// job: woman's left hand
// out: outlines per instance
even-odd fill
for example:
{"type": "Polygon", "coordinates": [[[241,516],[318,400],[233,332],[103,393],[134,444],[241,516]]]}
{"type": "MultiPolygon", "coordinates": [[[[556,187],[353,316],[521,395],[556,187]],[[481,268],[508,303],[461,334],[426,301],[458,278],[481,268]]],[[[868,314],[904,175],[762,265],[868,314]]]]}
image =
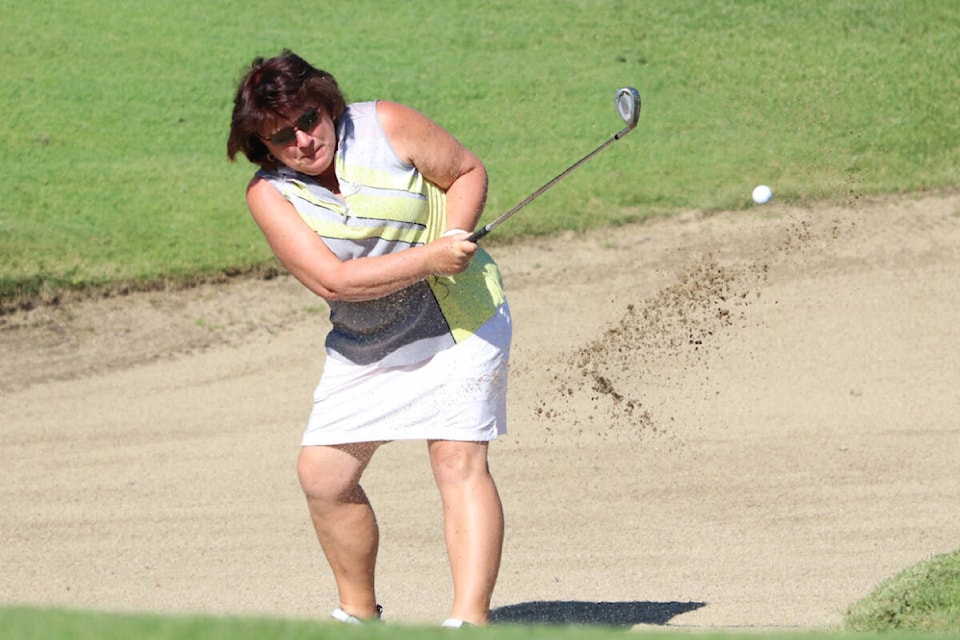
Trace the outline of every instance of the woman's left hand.
{"type": "Polygon", "coordinates": [[[477,251],[479,245],[468,240],[469,235],[466,231],[459,234],[442,237],[432,242],[425,247],[431,254],[429,259],[435,275],[449,276],[461,273],[466,269],[470,261],[477,251]]]}

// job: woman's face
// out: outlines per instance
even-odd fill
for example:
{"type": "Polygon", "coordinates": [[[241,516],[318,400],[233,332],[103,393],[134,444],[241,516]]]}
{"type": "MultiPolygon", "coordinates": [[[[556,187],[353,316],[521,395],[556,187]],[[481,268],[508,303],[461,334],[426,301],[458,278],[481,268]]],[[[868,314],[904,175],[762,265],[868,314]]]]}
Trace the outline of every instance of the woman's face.
{"type": "Polygon", "coordinates": [[[332,118],[323,106],[307,106],[286,114],[274,123],[274,128],[262,133],[261,137],[272,155],[281,163],[303,174],[314,176],[319,175],[332,166],[337,143],[335,127],[332,118]]]}

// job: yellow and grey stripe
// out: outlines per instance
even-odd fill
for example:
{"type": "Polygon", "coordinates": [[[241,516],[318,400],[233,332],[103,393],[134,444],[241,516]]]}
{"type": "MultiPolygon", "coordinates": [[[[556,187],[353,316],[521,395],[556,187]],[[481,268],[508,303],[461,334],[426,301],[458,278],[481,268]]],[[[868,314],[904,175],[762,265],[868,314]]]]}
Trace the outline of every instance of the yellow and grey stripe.
{"type": "MultiPolygon", "coordinates": [[[[307,225],[323,238],[328,247],[342,260],[388,254],[431,242],[443,234],[446,222],[446,196],[442,190],[424,178],[414,166],[404,163],[396,156],[377,119],[375,102],[350,105],[338,128],[338,147],[335,163],[341,192],[339,198],[309,177],[285,168],[275,172],[260,172],[291,202],[307,225]]],[[[499,270],[488,254],[480,249],[465,272],[452,277],[432,277],[381,299],[357,303],[330,301],[332,329],[327,339],[328,352],[359,364],[401,365],[418,362],[473,335],[505,300],[499,270]]]]}

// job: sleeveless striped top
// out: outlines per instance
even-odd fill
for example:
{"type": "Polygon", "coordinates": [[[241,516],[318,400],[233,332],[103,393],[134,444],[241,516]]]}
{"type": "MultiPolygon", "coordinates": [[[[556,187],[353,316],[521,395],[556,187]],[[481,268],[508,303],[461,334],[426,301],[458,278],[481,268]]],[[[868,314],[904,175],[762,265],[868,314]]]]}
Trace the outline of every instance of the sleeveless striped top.
{"type": "MultiPolygon", "coordinates": [[[[376,114],[376,102],[350,104],[338,125],[338,147],[334,163],[342,194],[338,197],[309,177],[286,167],[273,171],[259,171],[257,175],[269,181],[295,208],[307,225],[323,238],[328,247],[342,260],[389,254],[428,243],[443,234],[446,222],[445,193],[423,177],[414,166],[401,162],[388,141],[376,114]]],[[[360,365],[399,366],[417,363],[472,336],[506,299],[499,270],[492,258],[480,247],[465,272],[452,276],[431,276],[404,289],[378,299],[360,302],[328,301],[332,328],[326,339],[327,355],[360,365]]]]}

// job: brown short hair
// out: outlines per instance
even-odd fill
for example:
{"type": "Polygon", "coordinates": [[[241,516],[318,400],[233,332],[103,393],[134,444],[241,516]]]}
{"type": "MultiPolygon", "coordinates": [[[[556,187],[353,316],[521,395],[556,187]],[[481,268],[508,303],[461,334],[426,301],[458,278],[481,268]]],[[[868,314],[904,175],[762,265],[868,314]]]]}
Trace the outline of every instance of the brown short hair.
{"type": "Polygon", "coordinates": [[[267,169],[275,169],[280,165],[270,154],[260,135],[265,128],[284,117],[290,110],[315,102],[327,109],[334,122],[338,123],[346,108],[346,101],[336,81],[332,75],[311,65],[299,56],[285,49],[280,55],[269,59],[255,58],[240,82],[236,92],[227,147],[228,158],[232,161],[240,151],[253,163],[267,169]]]}

